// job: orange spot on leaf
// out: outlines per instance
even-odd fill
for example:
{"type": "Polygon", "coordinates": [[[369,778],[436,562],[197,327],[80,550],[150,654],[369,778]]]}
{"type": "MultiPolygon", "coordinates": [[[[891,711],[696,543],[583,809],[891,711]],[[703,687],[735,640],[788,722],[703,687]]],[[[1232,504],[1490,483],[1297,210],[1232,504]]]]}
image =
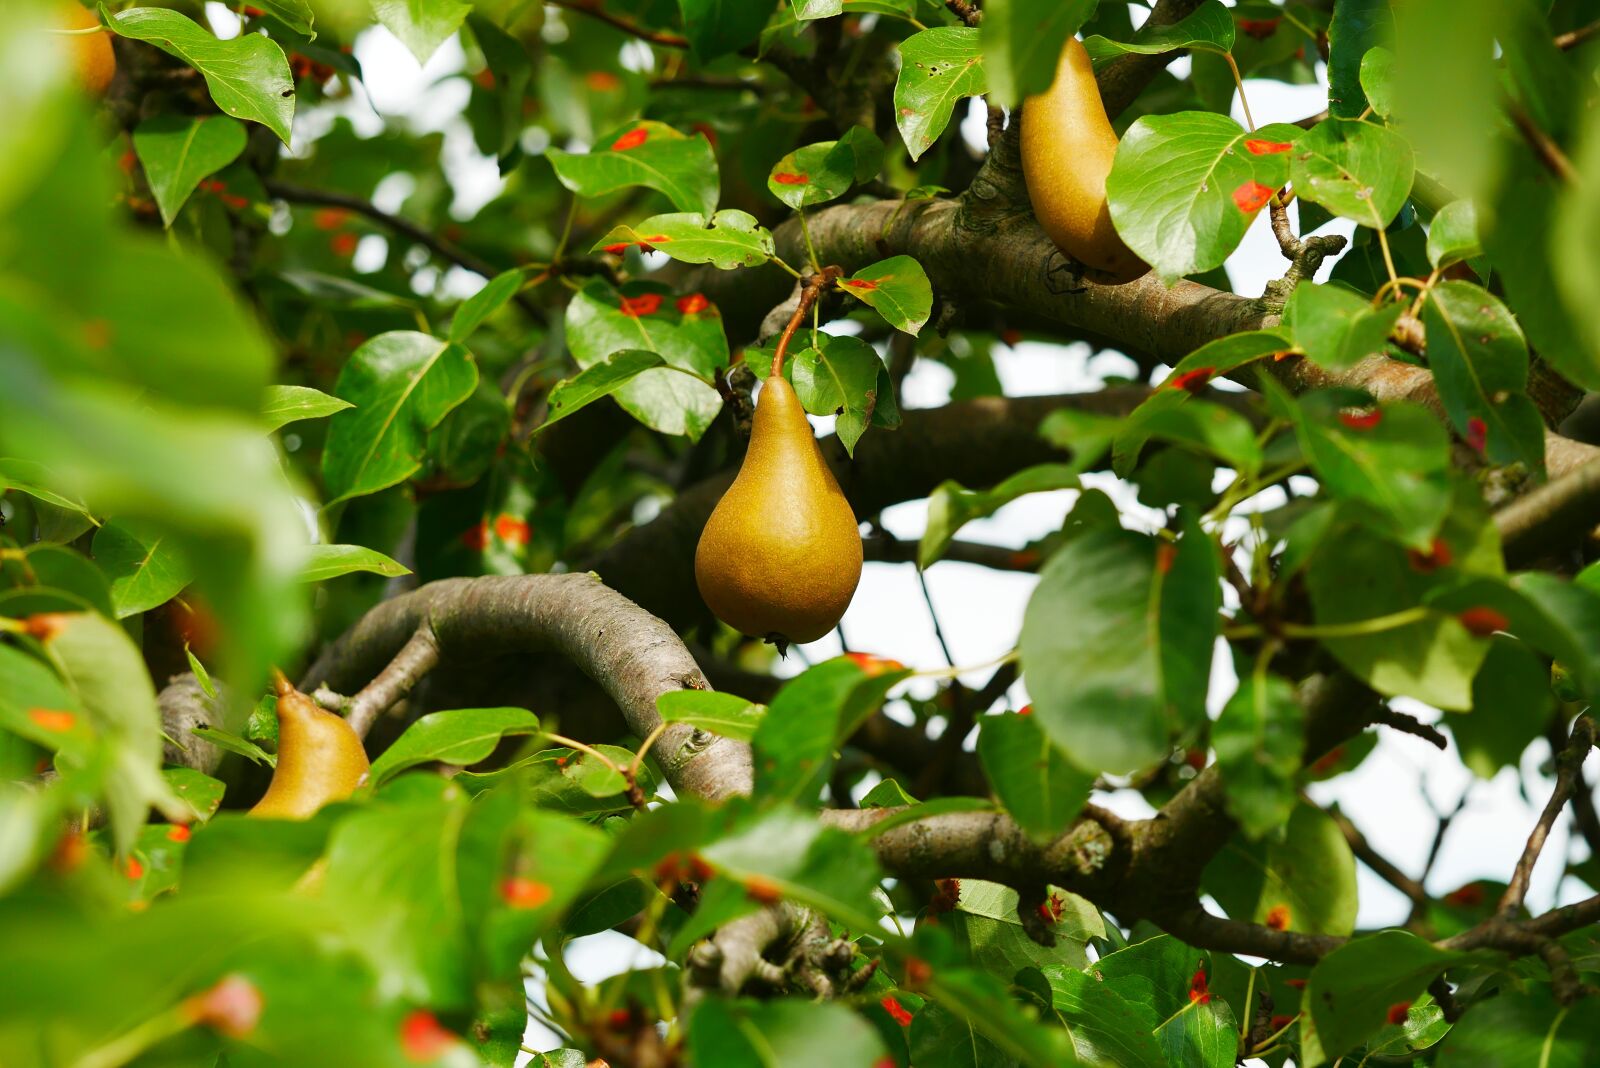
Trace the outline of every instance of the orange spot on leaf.
{"type": "Polygon", "coordinates": [[[649,134],[647,129],[640,127],[627,132],[618,137],[610,146],[613,151],[625,151],[639,146],[647,141],[649,134]]]}
{"type": "Polygon", "coordinates": [[[1468,419],[1466,442],[1476,451],[1482,453],[1486,449],[1487,427],[1485,422],[1481,417],[1473,416],[1468,419]]]}
{"type": "Polygon", "coordinates": [[[619,255],[625,253],[630,246],[630,243],[624,242],[604,246],[603,251],[610,254],[619,255]]]}
{"type": "Polygon", "coordinates": [[[329,247],[334,255],[343,258],[352,256],[359,244],[359,238],[357,234],[348,231],[335,234],[329,241],[329,247]]]}
{"type": "Polygon", "coordinates": [[[1458,614],[1457,619],[1474,637],[1485,638],[1492,636],[1495,632],[1504,630],[1510,625],[1507,617],[1498,611],[1486,606],[1473,606],[1458,614]]]}
{"type": "Polygon", "coordinates": [[[548,902],[552,896],[551,887],[545,883],[521,876],[512,876],[502,881],[500,888],[501,899],[514,908],[521,909],[537,908],[548,902]]]}
{"type": "Polygon", "coordinates": [[[460,537],[460,542],[471,551],[480,552],[488,546],[490,539],[490,529],[487,521],[480,522],[462,533],[460,537]]]}
{"type": "Polygon", "coordinates": [[[1177,549],[1175,545],[1169,542],[1160,542],[1156,547],[1155,566],[1157,573],[1164,575],[1169,573],[1175,560],[1177,549]]]}
{"type": "Polygon", "coordinates": [[[933,967],[925,960],[915,957],[908,957],[905,964],[905,971],[906,985],[914,990],[923,986],[931,979],[933,967]]]}
{"type": "Polygon", "coordinates": [[[768,905],[775,904],[781,900],[782,895],[780,889],[771,880],[759,875],[753,875],[747,878],[744,885],[746,896],[759,903],[768,905]]]}
{"type": "Polygon", "coordinates": [[[1175,374],[1166,382],[1166,386],[1196,394],[1201,393],[1215,373],[1215,367],[1205,366],[1175,374]]]}
{"type": "Polygon", "coordinates": [[[1435,537],[1428,552],[1424,553],[1414,549],[1407,549],[1407,560],[1412,569],[1423,574],[1429,574],[1441,567],[1449,566],[1453,558],[1453,554],[1448,543],[1443,538],[1435,537]]]}
{"type": "Polygon", "coordinates": [[[530,538],[531,528],[525,520],[511,514],[503,513],[496,517],[494,528],[496,534],[501,540],[514,545],[526,545],[530,538]]]}
{"type": "Polygon", "coordinates": [[[1208,987],[1208,982],[1203,963],[1197,969],[1192,977],[1188,993],[1190,1003],[1208,1004],[1211,999],[1208,987]]]}
{"type": "Polygon", "coordinates": [[[1253,180],[1242,184],[1234,190],[1232,197],[1234,204],[1242,213],[1249,214],[1257,211],[1269,201],[1273,195],[1274,189],[1253,180]]]}
{"type": "Polygon", "coordinates": [[[590,71],[584,77],[585,86],[594,91],[601,92],[613,91],[621,87],[621,79],[616,75],[607,71],[590,71]]]}
{"type": "Polygon", "coordinates": [[[876,290],[879,286],[879,281],[864,279],[847,279],[841,283],[853,289],[867,291],[876,290]]]}
{"type": "Polygon", "coordinates": [[[144,874],[144,865],[135,857],[130,856],[126,861],[125,870],[126,877],[132,880],[138,880],[142,878],[144,874]]]}
{"type": "Polygon", "coordinates": [[[1273,930],[1284,931],[1289,929],[1291,921],[1291,911],[1287,905],[1281,904],[1274,906],[1269,910],[1265,919],[1265,925],[1273,930]]]}
{"type": "Polygon", "coordinates": [[[191,830],[189,826],[182,824],[174,824],[169,829],[166,836],[169,840],[178,843],[184,843],[189,841],[192,836],[191,830]]]}
{"type": "Polygon", "coordinates": [[[1257,156],[1275,154],[1286,152],[1293,148],[1292,143],[1286,142],[1280,142],[1262,139],[1250,139],[1245,141],[1245,148],[1252,154],[1257,156]]]}
{"type": "Polygon", "coordinates": [[[28,711],[28,718],[42,729],[57,733],[64,733],[73,729],[77,720],[75,713],[70,711],[33,708],[28,711]]]}
{"type": "Polygon", "coordinates": [[[710,302],[703,294],[695,293],[680,298],[674,303],[680,313],[687,315],[701,313],[709,308],[710,302]]]}
{"type": "Polygon", "coordinates": [[[911,1013],[901,1005],[897,999],[890,995],[881,999],[880,1004],[889,1015],[902,1027],[906,1027],[911,1024],[913,1017],[911,1013]]]}
{"type": "Polygon", "coordinates": [[[662,302],[662,295],[653,293],[648,293],[635,297],[624,297],[621,301],[620,310],[623,315],[631,317],[637,317],[655,313],[659,308],[662,302]]]}
{"type": "Polygon", "coordinates": [[[1374,408],[1366,411],[1341,411],[1338,418],[1341,424],[1352,430],[1363,431],[1375,428],[1382,420],[1382,409],[1374,408]]]}
{"type": "Polygon", "coordinates": [[[780,185],[789,185],[793,186],[808,185],[810,180],[808,175],[801,173],[778,172],[773,175],[773,180],[780,185]]]}
{"type": "Polygon", "coordinates": [[[1388,1008],[1386,1016],[1388,1024],[1397,1026],[1403,1025],[1407,1018],[1411,1005],[1411,1001],[1402,1001],[1393,1004],[1388,1008]]]}
{"type": "Polygon", "coordinates": [[[348,221],[350,214],[348,210],[340,208],[323,208],[314,213],[312,219],[314,227],[320,230],[330,231],[338,229],[348,221]]]}
{"type": "Polygon", "coordinates": [[[851,652],[844,655],[850,660],[861,670],[869,676],[876,676],[892,671],[902,670],[905,666],[899,661],[870,654],[857,652],[851,652]]]}
{"type": "Polygon", "coordinates": [[[1033,714],[1033,709],[1031,703],[1025,705],[1015,713],[1020,716],[1027,716],[1033,714]]]}
{"type": "Polygon", "coordinates": [[[410,1061],[422,1063],[438,1059],[458,1042],[456,1036],[442,1026],[434,1015],[427,1010],[417,1009],[408,1014],[402,1022],[399,1035],[402,1051],[410,1061]]]}

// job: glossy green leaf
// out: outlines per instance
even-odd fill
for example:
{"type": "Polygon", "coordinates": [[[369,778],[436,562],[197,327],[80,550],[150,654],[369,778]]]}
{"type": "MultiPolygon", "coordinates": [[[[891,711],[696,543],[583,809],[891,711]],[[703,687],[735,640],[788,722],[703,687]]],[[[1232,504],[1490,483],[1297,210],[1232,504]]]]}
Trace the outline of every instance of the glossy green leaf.
{"type": "Polygon", "coordinates": [[[1456,194],[1474,198],[1490,191],[1501,150],[1496,138],[1487,135],[1483,119],[1499,111],[1504,94],[1499,33],[1513,4],[1498,0],[1414,0],[1395,7],[1394,114],[1397,126],[1413,146],[1425,170],[1447,178],[1446,183],[1456,194]]]}
{"type": "Polygon", "coordinates": [[[1053,1009],[1070,1032],[1080,1061],[1090,1065],[1115,1065],[1130,1068],[1168,1068],[1169,1062],[1155,1035],[1161,1023],[1154,1007],[1138,996],[1125,996],[1122,989],[1132,989],[1133,983],[1108,982],[1095,973],[1054,965],[1041,969],[1051,989],[1053,1009]]]}
{"type": "Polygon", "coordinates": [[[202,179],[233,162],[245,149],[246,132],[238,122],[224,116],[190,117],[167,114],[146,119],[133,131],[132,140],[145,176],[166,225],[170,227],[183,205],[202,179]]]}
{"type": "Polygon", "coordinates": [[[344,544],[317,544],[309,547],[300,576],[302,582],[318,582],[356,572],[364,572],[392,578],[410,574],[410,570],[388,556],[363,546],[344,544]]]}
{"type": "Polygon", "coordinates": [[[1525,392],[1528,374],[1528,346],[1508,308],[1490,293],[1469,282],[1451,280],[1433,287],[1423,309],[1429,361],[1444,406],[1459,434],[1470,443],[1480,446],[1489,460],[1496,463],[1523,462],[1534,472],[1543,471],[1545,430],[1542,416],[1525,392]]]}
{"type": "Polygon", "coordinates": [[[327,394],[311,387],[294,385],[273,385],[266,388],[261,405],[261,415],[269,430],[276,430],[290,423],[306,419],[324,418],[354,406],[350,402],[327,394]]]}
{"type": "Polygon", "coordinates": [[[991,0],[983,9],[980,40],[992,100],[1005,107],[1013,107],[1028,96],[1044,92],[1053,83],[1061,55],[1066,43],[1095,11],[1095,0],[991,0]]]}
{"type": "Polygon", "coordinates": [[[1210,975],[1213,967],[1205,952],[1188,946],[1169,936],[1164,935],[1142,941],[1102,957],[1093,968],[1105,984],[1125,999],[1153,1007],[1159,1022],[1154,1035],[1170,1064],[1208,1068],[1228,1068],[1236,1057],[1238,1027],[1228,1005],[1216,996],[1203,1001],[1190,997],[1197,973],[1210,975]]]}
{"type": "Polygon", "coordinates": [[[1298,799],[1296,779],[1304,747],[1304,709],[1299,705],[1290,682],[1259,668],[1241,678],[1239,688],[1224,707],[1212,729],[1211,739],[1225,786],[1228,809],[1248,837],[1257,839],[1286,823],[1298,799]]]}
{"type": "Polygon", "coordinates": [[[1006,809],[1020,826],[1039,838],[1051,838],[1063,832],[1080,812],[1087,798],[1094,777],[1068,763],[1031,717],[1008,713],[981,718],[978,751],[986,775],[1006,809]]]}
{"type": "Polygon", "coordinates": [[[1497,995],[1474,1004],[1441,1044],[1435,1063],[1438,1068],[1518,1068],[1535,1062],[1543,1068],[1585,1068],[1600,1059],[1600,1022],[1593,1014],[1571,1011],[1570,1007],[1561,1005],[1547,986],[1532,984],[1520,988],[1502,989],[1497,995]]]}
{"type": "Polygon", "coordinates": [[[420,468],[427,434],[476,388],[478,372],[469,352],[459,346],[418,332],[394,331],[369,339],[351,354],[339,376],[336,393],[356,406],[331,421],[323,461],[324,488],[329,503],[376,492],[405,480],[420,468]]]}
{"type": "Polygon", "coordinates": [[[1474,203],[1466,198],[1448,203],[1436,213],[1429,229],[1427,247],[1429,260],[1438,269],[1481,256],[1483,252],[1479,231],[1477,213],[1474,203]]]}
{"type": "Polygon", "coordinates": [[[1121,424],[1113,444],[1113,469],[1121,478],[1131,475],[1145,443],[1151,440],[1163,441],[1223,462],[1245,476],[1258,473],[1262,464],[1262,452],[1255,429],[1246,417],[1233,409],[1205,401],[1189,399],[1186,390],[1166,389],[1155,394],[1143,403],[1121,424]]]}
{"type": "Polygon", "coordinates": [[[807,347],[796,354],[788,368],[797,394],[806,410],[819,415],[838,414],[834,431],[850,455],[869,424],[876,407],[883,363],[873,348],[859,337],[820,335],[821,347],[807,347]]]}
{"type": "Polygon", "coordinates": [[[884,1055],[884,1044],[870,1023],[841,1003],[780,999],[770,1001],[705,999],[697,1006],[688,1031],[688,1048],[694,1063],[730,1068],[812,1068],[820,1064],[865,1066],[878,1063],[884,1055]]]}
{"type": "Polygon", "coordinates": [[[931,313],[932,297],[931,285],[921,264],[910,256],[894,256],[863,268],[838,284],[843,290],[877,310],[893,328],[915,335],[919,333],[931,313]]]}
{"type": "Polygon", "coordinates": [[[1144,27],[1130,42],[1119,42],[1097,35],[1086,38],[1084,43],[1095,62],[1126,53],[1162,54],[1180,49],[1226,54],[1232,50],[1235,38],[1235,27],[1232,13],[1218,0],[1203,0],[1192,12],[1178,22],[1169,25],[1144,27]]]}
{"type": "Polygon", "coordinates": [[[766,707],[732,694],[700,690],[683,689],[664,692],[657,699],[657,707],[663,721],[685,723],[736,741],[750,742],[766,713],[766,707]]]}
{"type": "Polygon", "coordinates": [[[471,10],[471,6],[458,0],[372,0],[372,8],[380,23],[394,34],[416,58],[418,64],[426,64],[441,45],[456,33],[471,10]]]}
{"type": "Polygon", "coordinates": [[[1192,111],[1139,118],[1123,137],[1106,187],[1111,216],[1124,243],[1158,271],[1169,285],[1182,277],[1215,268],[1226,260],[1269,199],[1288,180],[1291,151],[1303,132],[1293,125],[1273,124],[1250,133],[1224,114],[1192,111]]]}
{"type": "Polygon", "coordinates": [[[964,98],[983,94],[987,89],[979,29],[939,26],[920,31],[900,44],[901,63],[893,98],[897,125],[912,161],[920,158],[936,141],[951,120],[957,102],[964,98]]]}
{"type": "Polygon", "coordinates": [[[680,212],[695,212],[710,216],[716,209],[721,184],[715,156],[709,143],[702,135],[687,136],[663,123],[645,119],[604,137],[587,154],[576,154],[552,148],[547,155],[561,184],[581,196],[599,196],[632,186],[644,186],[663,193],[680,212]]]}
{"type": "Polygon", "coordinates": [[[1497,635],[1491,640],[1489,651],[1473,681],[1471,713],[1446,717],[1446,724],[1465,765],[1483,780],[1492,779],[1502,768],[1518,766],[1521,755],[1535,738],[1541,737],[1556,704],[1550,689],[1548,667],[1525,643],[1505,635],[1497,635]]]}
{"type": "Polygon", "coordinates": [[[111,582],[112,603],[117,618],[124,618],[163,604],[188,585],[192,577],[189,567],[160,530],[138,521],[111,520],[96,532],[93,544],[95,560],[111,582]]]}
{"type": "Polygon", "coordinates": [[[502,737],[533,734],[539,731],[539,719],[528,710],[513,708],[485,708],[433,712],[419,718],[372,763],[368,781],[375,787],[407,768],[430,762],[464,766],[476,763],[492,754],[502,737]]]}
{"type": "Polygon", "coordinates": [[[876,176],[882,166],[883,146],[877,136],[861,126],[852,126],[841,139],[802,146],[784,156],[772,169],[768,177],[768,188],[774,197],[795,210],[836,199],[857,183],[876,176]]]}
{"type": "Polygon", "coordinates": [[[1435,592],[1426,599],[1430,608],[1453,614],[1486,609],[1498,617],[1496,629],[1508,631],[1558,661],[1573,674],[1585,694],[1600,693],[1600,592],[1544,572],[1525,572],[1506,580],[1487,577],[1473,578],[1435,592]]]}
{"type": "Polygon", "coordinates": [[[756,40],[772,14],[771,5],[740,0],[678,0],[684,28],[695,57],[700,63],[739,49],[756,40]]]}
{"type": "Polygon", "coordinates": [[[448,334],[450,342],[465,343],[487,319],[515,297],[533,273],[533,268],[516,268],[498,274],[487,282],[484,287],[460,304],[451,319],[448,334]]]}
{"type": "Polygon", "coordinates": [[[0,485],[4,490],[23,493],[49,505],[75,513],[86,520],[91,518],[89,512],[82,503],[52,489],[51,485],[59,485],[59,475],[52,474],[48,467],[35,461],[13,458],[2,458],[0,462],[0,485]]]}
{"type": "Polygon", "coordinates": [[[1340,216],[1374,228],[1383,228],[1393,221],[1410,194],[1414,172],[1413,152],[1404,138],[1387,128],[1366,121],[1327,119],[1300,137],[1290,155],[1290,176],[1299,197],[1320,204],[1340,216]]]}
{"type": "Polygon", "coordinates": [[[941,558],[958,531],[968,522],[991,515],[1005,505],[1027,494],[1077,488],[1080,484],[1076,467],[1060,464],[1043,464],[1023,469],[988,490],[969,490],[952,481],[942,482],[929,497],[927,524],[918,548],[918,567],[927,568],[941,558]]]}
{"type": "Polygon", "coordinates": [[[1394,301],[1375,309],[1366,298],[1335,283],[1320,285],[1305,283],[1296,287],[1285,306],[1282,326],[1307,358],[1329,370],[1347,370],[1369,356],[1384,355],[1389,334],[1407,305],[1394,301]]]}
{"type": "Polygon", "coordinates": [[[176,11],[153,7],[134,7],[109,19],[110,28],[123,37],[148,42],[188,63],[202,73],[213,100],[226,116],[263,123],[288,145],[295,106],[294,86],[287,60],[279,45],[260,34],[246,34],[222,41],[205,28],[176,11]]]}
{"type": "Polygon", "coordinates": [[[611,395],[626,385],[643,372],[663,366],[664,362],[659,354],[639,349],[625,349],[616,352],[597,363],[592,364],[575,376],[557,383],[548,396],[548,415],[538,429],[542,430],[601,398],[611,395]]]}
{"type": "Polygon", "coordinates": [[[1335,0],[1331,21],[1328,29],[1329,49],[1328,77],[1329,81],[1329,107],[1331,114],[1337,117],[1353,119],[1362,114],[1369,102],[1362,89],[1361,72],[1364,59],[1373,47],[1393,42],[1393,22],[1389,0],[1335,0]]]}
{"type": "Polygon", "coordinates": [[[848,834],[819,824],[813,815],[783,806],[770,810],[701,850],[701,857],[723,877],[748,886],[756,878],[763,889],[817,909],[843,925],[863,932],[876,929],[877,907],[871,900],[880,872],[870,847],[848,834]]]}
{"type": "Polygon", "coordinates": [[[767,262],[774,254],[773,235],[748,213],[733,208],[716,212],[709,220],[701,213],[678,213],[653,216],[639,223],[618,225],[594,243],[592,251],[622,252],[628,245],[648,248],[685,263],[708,263],[725,270],[758,265],[767,262]]]}

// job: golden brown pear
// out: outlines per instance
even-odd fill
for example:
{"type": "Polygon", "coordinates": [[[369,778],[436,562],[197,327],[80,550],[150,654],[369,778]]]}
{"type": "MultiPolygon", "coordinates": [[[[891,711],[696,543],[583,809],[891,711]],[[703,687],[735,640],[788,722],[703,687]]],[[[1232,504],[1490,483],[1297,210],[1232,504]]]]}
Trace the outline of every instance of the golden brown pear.
{"type": "Polygon", "coordinates": [[[100,32],[76,34],[66,37],[79,82],[87,91],[95,95],[103,94],[115,75],[116,62],[109,31],[103,30],[98,16],[73,0],[60,0],[60,15],[57,21],[61,29],[77,31],[94,29],[100,32]]]}
{"type": "Polygon", "coordinates": [[[325,804],[349,798],[366,777],[370,766],[360,738],[343,718],[323,709],[279,674],[275,678],[279,726],[278,759],[268,790],[248,814],[255,817],[307,819],[325,804]]]}
{"type": "Polygon", "coordinates": [[[1054,82],[1048,90],[1025,101],[1021,121],[1021,154],[1026,185],[1035,215],[1048,236],[1066,254],[1098,272],[1097,281],[1120,283],[1138,278],[1150,269],[1121,240],[1113,226],[1107,203],[1106,184],[1118,146],[1118,138],[1106,114],[1087,51],[1077,38],[1068,38],[1054,82]]]}
{"type": "Polygon", "coordinates": [[[720,619],[748,636],[802,644],[823,637],[840,621],[860,580],[863,552],[857,520],[824,459],[793,387],[779,373],[768,377],[757,401],[749,447],[737,477],[714,510],[703,531],[696,554],[696,578],[703,600],[720,619]]]}

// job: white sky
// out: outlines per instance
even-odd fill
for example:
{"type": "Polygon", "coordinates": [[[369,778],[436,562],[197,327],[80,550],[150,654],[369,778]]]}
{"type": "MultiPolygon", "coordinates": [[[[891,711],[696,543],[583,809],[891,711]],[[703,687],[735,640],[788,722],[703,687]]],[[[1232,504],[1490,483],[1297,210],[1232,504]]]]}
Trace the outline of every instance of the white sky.
{"type": "MultiPolygon", "coordinates": [[[[499,192],[500,182],[494,161],[478,154],[461,116],[468,92],[463,80],[446,77],[462,68],[464,55],[458,40],[449,41],[423,68],[386,29],[363,32],[355,46],[367,83],[337,109],[368,135],[397,120],[418,131],[445,131],[444,164],[456,193],[453,213],[467,218],[499,192]]],[[[1379,852],[1413,875],[1418,874],[1437,823],[1424,795],[1439,809],[1450,810],[1473,779],[1454,751],[1441,753],[1419,739],[1385,730],[1376,749],[1355,772],[1309,788],[1320,804],[1339,803],[1379,852]]],[[[1452,826],[1428,883],[1439,894],[1478,878],[1507,878],[1552,784],[1536,771],[1549,752],[1543,741],[1534,743],[1523,763],[1523,778],[1507,769],[1490,782],[1476,782],[1471,801],[1452,826]],[[1525,781],[1533,804],[1520,792],[1525,781]]],[[[928,583],[946,637],[958,664],[983,664],[1013,648],[1035,577],[942,561],[928,570],[928,583]]],[[[854,649],[891,657],[917,669],[945,666],[911,565],[868,564],[843,627],[854,649]]],[[[1107,373],[1126,372],[1132,364],[1114,353],[1095,356],[1085,343],[1062,346],[1023,342],[1013,349],[997,345],[993,356],[1007,395],[1049,394],[1096,389],[1107,373]]],[[[1028,496],[961,530],[964,539],[1017,547],[1059,528],[1077,493],[1069,491],[1028,496]]],[[[569,949],[570,966],[581,980],[596,981],[624,969],[659,962],[659,958],[624,936],[609,933],[581,940],[569,949]]],[[[1256,296],[1285,266],[1263,212],[1226,265],[1236,292],[1256,296]]],[[[1258,124],[1295,121],[1326,107],[1326,88],[1247,80],[1246,89],[1258,124]]],[[[1570,845],[1566,818],[1549,838],[1527,897],[1535,911],[1583,896],[1575,881],[1556,887],[1570,845]]],[[[1364,867],[1359,867],[1361,927],[1402,923],[1410,910],[1405,898],[1364,867]]],[[[942,366],[924,360],[906,380],[901,406],[922,409],[947,403],[953,376],[942,366]]],[[[884,524],[899,538],[918,540],[925,524],[925,500],[894,506],[883,513],[884,524]]],[[[1123,507],[1125,525],[1153,514],[1136,503],[1132,490],[1109,475],[1089,475],[1084,482],[1105,490],[1123,507]]],[[[1214,716],[1235,684],[1227,657],[1218,655],[1208,702],[1214,716]]],[[[387,251],[382,237],[367,236],[354,261],[358,270],[380,266],[387,251]]],[[[1100,801],[1129,816],[1147,815],[1150,809],[1136,793],[1123,790],[1100,801]]],[[[400,174],[379,189],[379,205],[393,211],[410,191],[408,178],[400,174]]],[[[984,143],[983,112],[973,100],[961,132],[975,147],[984,143]]],[[[223,37],[237,32],[237,21],[222,5],[210,3],[207,14],[223,37]]],[[[327,116],[297,118],[296,145],[327,126],[327,116]]],[[[836,637],[803,647],[807,660],[818,661],[839,652],[836,637]]],[[[483,281],[456,269],[447,280],[450,289],[468,294],[483,281]]],[[[531,1023],[527,1044],[546,1050],[559,1045],[553,1034],[531,1023]]],[[[1397,703],[1431,721],[1441,716],[1431,708],[1397,703]]],[[[1600,775],[1600,755],[1590,754],[1589,781],[1600,775]]],[[[1010,693],[1013,708],[1027,701],[1020,683],[1010,693]]],[[[964,677],[975,684],[986,680],[987,670],[964,677]]],[[[1244,122],[1236,98],[1233,117],[1244,122]]],[[[821,433],[832,420],[815,420],[821,433]]],[[[786,671],[801,669],[792,657],[786,671]]]]}

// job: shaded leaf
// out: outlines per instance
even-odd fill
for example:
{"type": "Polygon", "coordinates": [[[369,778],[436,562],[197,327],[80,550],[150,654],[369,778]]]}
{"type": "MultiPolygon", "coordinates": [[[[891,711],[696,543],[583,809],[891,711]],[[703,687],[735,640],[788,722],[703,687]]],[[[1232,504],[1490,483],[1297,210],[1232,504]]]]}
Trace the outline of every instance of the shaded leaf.
{"type": "Polygon", "coordinates": [[[310,387],[294,385],[273,385],[266,388],[261,406],[261,415],[269,430],[276,430],[294,421],[326,417],[353,406],[350,402],[310,387]]]}
{"type": "Polygon", "coordinates": [[[1302,933],[1349,935],[1354,928],[1357,906],[1355,859],[1334,820],[1318,808],[1303,802],[1294,808],[1280,840],[1266,839],[1252,843],[1237,834],[1207,866],[1201,884],[1233,918],[1302,933]]]}
{"type": "Polygon", "coordinates": [[[1440,283],[1430,291],[1422,316],[1427,332],[1428,358],[1441,399],[1459,435],[1481,448],[1493,463],[1523,462],[1534,472],[1543,471],[1545,426],[1542,416],[1526,393],[1529,359],[1526,341],[1510,311],[1492,294],[1469,282],[1453,280],[1440,283]]]}
{"type": "Polygon", "coordinates": [[[245,129],[234,120],[223,116],[194,117],[166,114],[145,119],[133,131],[132,140],[146,178],[165,224],[169,227],[185,202],[203,178],[228,165],[243,152],[246,142],[245,129]]]}
{"type": "Polygon", "coordinates": [[[489,757],[504,736],[538,734],[539,719],[528,710],[513,708],[485,708],[433,712],[419,718],[372,763],[368,781],[375,787],[407,768],[434,761],[460,766],[470,765],[489,757]]]}
{"type": "Polygon", "coordinates": [[[557,383],[548,396],[548,415],[538,429],[542,430],[597,400],[610,395],[626,385],[643,372],[663,365],[663,358],[656,353],[638,349],[624,349],[612,354],[600,362],[592,364],[573,377],[557,383]]]}
{"type": "Polygon", "coordinates": [[[1006,809],[1020,826],[1033,835],[1044,839],[1063,833],[1086,803],[1094,776],[1071,765],[1053,745],[1031,717],[1009,713],[981,718],[977,750],[986,775],[1006,809]]]}
{"type": "Polygon", "coordinates": [[[748,742],[752,739],[766,712],[766,707],[731,694],[709,691],[684,689],[664,692],[657,699],[657,707],[663,721],[686,723],[736,741],[748,742]]]}
{"type": "Polygon", "coordinates": [[[1053,83],[1060,58],[1067,42],[1096,10],[1095,0],[992,0],[984,6],[980,40],[991,98],[1000,106],[1013,107],[1028,96],[1044,92],[1053,83]]]}
{"type": "Polygon", "coordinates": [[[901,64],[893,96],[897,125],[912,161],[920,158],[941,135],[950,121],[957,101],[967,97],[981,95],[987,90],[978,29],[963,27],[932,27],[918,32],[900,44],[901,64]]]}
{"type": "Polygon", "coordinates": [[[146,523],[113,519],[96,531],[93,546],[95,560],[111,583],[112,604],[117,618],[121,619],[163,604],[188,585],[192,578],[190,570],[172,543],[166,540],[163,532],[146,523]]]}

